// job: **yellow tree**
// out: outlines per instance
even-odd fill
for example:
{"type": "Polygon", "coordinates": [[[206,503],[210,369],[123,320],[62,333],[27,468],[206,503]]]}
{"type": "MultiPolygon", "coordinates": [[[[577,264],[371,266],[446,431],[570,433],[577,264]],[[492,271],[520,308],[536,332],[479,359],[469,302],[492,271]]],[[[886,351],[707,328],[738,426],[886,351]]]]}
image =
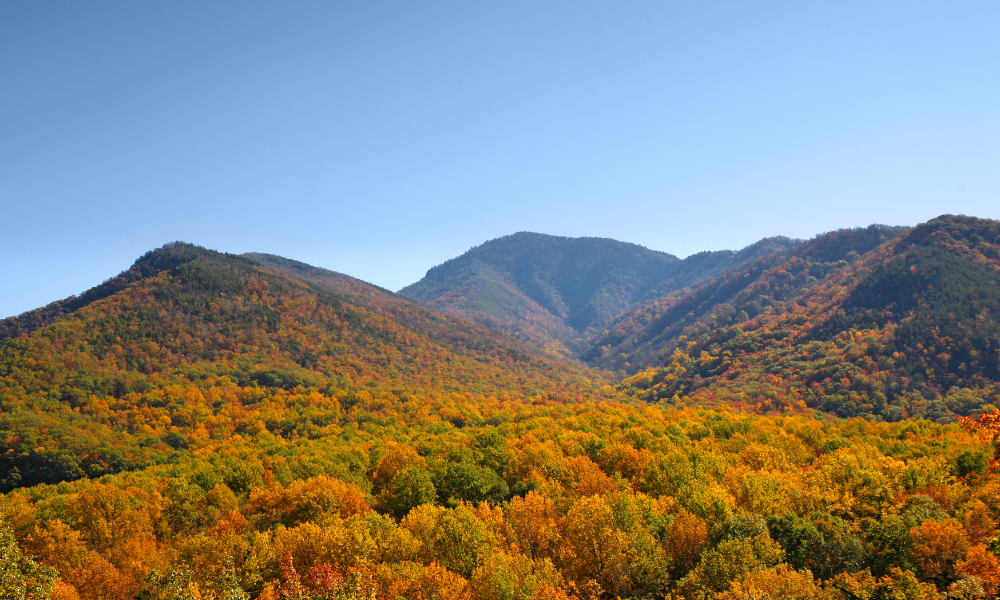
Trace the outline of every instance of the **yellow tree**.
{"type": "Polygon", "coordinates": [[[505,514],[505,519],[513,531],[514,540],[521,551],[534,560],[542,558],[554,558],[559,547],[561,537],[559,529],[559,514],[552,500],[532,490],[523,497],[515,497],[510,501],[505,514]]]}
{"type": "Polygon", "coordinates": [[[784,563],[774,567],[750,572],[743,581],[734,581],[729,590],[715,596],[715,600],[761,600],[771,598],[787,600],[815,600],[832,599],[832,594],[824,590],[815,580],[811,572],[807,570],[796,571],[784,563]]]}

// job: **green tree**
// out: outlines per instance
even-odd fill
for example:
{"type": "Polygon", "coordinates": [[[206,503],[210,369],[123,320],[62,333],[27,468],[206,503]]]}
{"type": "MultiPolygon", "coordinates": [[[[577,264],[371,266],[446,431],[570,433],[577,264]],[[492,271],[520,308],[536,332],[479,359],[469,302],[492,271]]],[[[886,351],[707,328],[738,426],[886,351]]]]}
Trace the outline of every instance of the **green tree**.
{"type": "Polygon", "coordinates": [[[413,507],[432,502],[437,498],[437,492],[429,474],[425,471],[417,467],[410,467],[397,473],[388,484],[379,499],[381,506],[396,518],[401,520],[413,507]]]}
{"type": "Polygon", "coordinates": [[[742,582],[746,575],[758,569],[773,568],[783,561],[784,553],[780,545],[771,539],[766,532],[756,537],[743,539],[730,537],[719,543],[715,548],[704,553],[700,562],[683,582],[682,587],[687,597],[698,597],[698,593],[719,593],[728,589],[733,582],[742,582]]]}
{"type": "Polygon", "coordinates": [[[40,565],[30,558],[24,555],[14,536],[12,530],[0,519],[0,598],[7,600],[41,600],[46,599],[50,596],[56,573],[53,569],[40,565]]]}
{"type": "Polygon", "coordinates": [[[448,465],[445,470],[438,473],[433,480],[441,501],[455,503],[462,500],[476,504],[488,501],[492,503],[498,503],[508,499],[510,491],[508,485],[496,472],[489,468],[481,467],[468,463],[456,463],[448,465]]]}

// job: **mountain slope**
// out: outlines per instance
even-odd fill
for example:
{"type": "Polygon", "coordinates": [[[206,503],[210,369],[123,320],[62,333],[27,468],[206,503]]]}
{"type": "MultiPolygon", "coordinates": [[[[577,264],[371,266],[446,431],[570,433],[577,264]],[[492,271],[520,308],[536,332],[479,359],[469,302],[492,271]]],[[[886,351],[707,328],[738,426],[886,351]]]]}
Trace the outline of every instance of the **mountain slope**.
{"type": "Polygon", "coordinates": [[[349,297],[352,304],[392,320],[408,328],[439,342],[471,348],[487,348],[501,341],[509,347],[505,352],[519,352],[523,350],[535,350],[533,346],[505,337],[503,333],[465,318],[431,310],[403,296],[346,275],[293,260],[273,255],[258,253],[248,253],[243,255],[273,273],[291,277],[323,290],[349,297]]]}
{"type": "MultiPolygon", "coordinates": [[[[0,490],[102,474],[164,460],[171,450],[168,435],[194,436],[238,406],[237,396],[251,403],[263,395],[316,392],[350,407],[360,393],[403,401],[415,395],[454,393],[489,396],[532,396],[558,392],[564,399],[593,394],[600,381],[587,379],[576,366],[530,356],[518,345],[477,324],[447,315],[439,315],[398,298],[396,314],[409,305],[408,323],[395,319],[393,310],[379,308],[372,299],[387,294],[369,286],[365,296],[335,293],[241,257],[223,254],[184,244],[172,244],[144,256],[121,279],[130,281],[124,287],[50,323],[0,345],[0,453],[0,490]],[[204,405],[210,389],[234,387],[232,401],[204,405]]],[[[260,424],[282,435],[299,435],[306,432],[285,431],[281,423],[260,424]]]]}
{"type": "Polygon", "coordinates": [[[852,261],[870,253],[897,234],[901,229],[877,225],[866,228],[831,232],[797,245],[763,252],[755,249],[759,243],[737,253],[729,264],[730,268],[690,289],[681,289],[651,300],[620,316],[612,326],[593,342],[592,348],[583,356],[589,363],[610,369],[622,369],[629,373],[653,365],[669,356],[680,342],[721,326],[746,321],[764,313],[781,313],[795,308],[796,302],[806,291],[841,272],[852,261]]]}
{"type": "Polygon", "coordinates": [[[523,232],[487,242],[454,259],[431,269],[422,280],[403,289],[400,293],[421,301],[434,308],[470,317],[482,323],[512,331],[547,348],[571,354],[585,351],[588,338],[598,334],[622,313],[648,298],[660,296],[730,268],[758,252],[764,254],[785,249],[796,242],[783,238],[765,240],[742,255],[727,251],[701,253],[684,260],[636,245],[603,238],[569,238],[523,232]]]}
{"type": "MultiPolygon", "coordinates": [[[[622,388],[646,400],[721,402],[760,408],[812,407],[846,416],[864,415],[895,420],[912,415],[947,421],[958,415],[974,413],[1000,400],[1000,222],[946,215],[912,229],[842,232],[818,238],[784,262],[740,273],[749,283],[728,302],[698,305],[708,315],[660,345],[661,366],[650,368],[625,381],[622,388]],[[892,232],[894,236],[864,253],[859,252],[892,232]]],[[[636,354],[656,336],[639,328],[632,334],[622,327],[618,346],[636,354]]],[[[674,306],[695,305],[690,297],[673,299],[674,306]]],[[[675,314],[678,309],[667,306],[662,314],[675,314]]]]}

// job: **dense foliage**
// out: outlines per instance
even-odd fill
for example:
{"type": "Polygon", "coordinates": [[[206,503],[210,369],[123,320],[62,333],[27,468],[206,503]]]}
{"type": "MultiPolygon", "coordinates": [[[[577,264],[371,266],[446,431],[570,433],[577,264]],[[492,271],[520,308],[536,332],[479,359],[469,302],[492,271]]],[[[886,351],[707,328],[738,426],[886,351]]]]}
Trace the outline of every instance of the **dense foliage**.
{"type": "MultiPolygon", "coordinates": [[[[16,532],[23,553],[60,574],[54,586],[60,598],[529,598],[740,598],[749,587],[786,598],[855,598],[858,590],[882,590],[872,597],[936,598],[948,590],[972,589],[992,599],[1000,585],[999,538],[1000,480],[989,474],[983,445],[958,427],[921,421],[880,425],[860,420],[822,422],[805,416],[780,417],[543,399],[505,400],[458,395],[330,397],[310,387],[286,390],[242,387],[225,378],[208,378],[185,390],[194,421],[168,427],[186,446],[165,463],[115,475],[13,491],[3,501],[2,518],[16,532]]],[[[134,428],[158,420],[137,418],[134,428]]]]}

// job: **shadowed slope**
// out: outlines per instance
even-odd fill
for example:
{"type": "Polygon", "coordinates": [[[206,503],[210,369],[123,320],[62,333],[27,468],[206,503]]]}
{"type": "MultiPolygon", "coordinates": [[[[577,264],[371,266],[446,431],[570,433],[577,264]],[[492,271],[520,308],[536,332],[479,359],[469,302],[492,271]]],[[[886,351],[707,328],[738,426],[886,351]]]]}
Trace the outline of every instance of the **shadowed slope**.
{"type": "Polygon", "coordinates": [[[847,266],[848,262],[870,252],[893,237],[900,229],[875,225],[867,228],[832,232],[818,236],[808,242],[776,244],[767,239],[735,253],[721,273],[688,289],[681,289],[646,302],[618,318],[613,326],[593,342],[592,348],[584,357],[590,363],[604,367],[634,372],[663,360],[682,342],[715,328],[745,321],[764,313],[781,313],[794,307],[796,298],[847,266]]]}

